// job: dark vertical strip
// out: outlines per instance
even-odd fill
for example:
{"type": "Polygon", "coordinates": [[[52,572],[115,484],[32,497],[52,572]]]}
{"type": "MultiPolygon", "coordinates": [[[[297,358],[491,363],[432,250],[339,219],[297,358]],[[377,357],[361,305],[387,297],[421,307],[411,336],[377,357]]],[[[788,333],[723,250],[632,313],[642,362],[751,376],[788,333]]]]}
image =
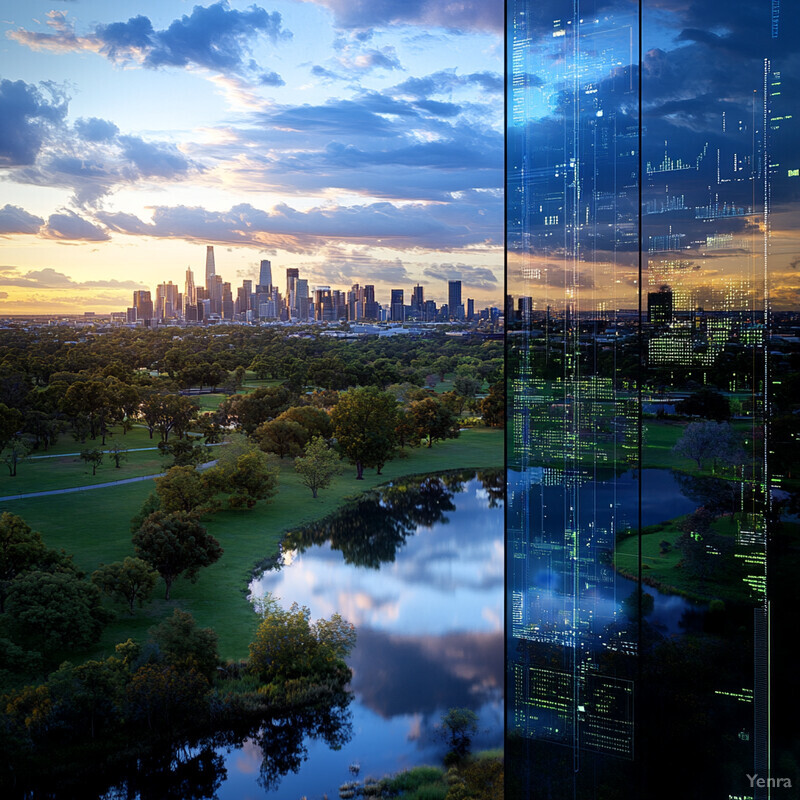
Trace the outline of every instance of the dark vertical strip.
{"type": "MultiPolygon", "coordinates": [[[[638,55],[637,64],[638,86],[638,220],[638,347],[639,373],[637,383],[637,450],[638,472],[638,556],[637,563],[638,585],[637,674],[638,694],[641,701],[642,693],[644,649],[642,645],[643,635],[642,524],[643,438],[642,402],[642,385],[645,373],[643,318],[643,126],[643,0],[638,1],[638,55]]],[[[641,742],[637,742],[637,733],[640,727],[641,702],[634,704],[634,754],[638,754],[637,763],[638,796],[644,797],[644,759],[640,747],[641,742]]]]}
{"type": "MultiPolygon", "coordinates": [[[[504,656],[504,744],[508,736],[508,719],[512,701],[509,692],[510,688],[508,679],[509,665],[508,661],[510,629],[509,622],[509,577],[508,573],[509,531],[508,521],[509,513],[508,505],[510,496],[508,476],[509,472],[507,420],[509,416],[508,377],[509,364],[508,351],[509,344],[508,327],[510,320],[506,319],[508,308],[508,173],[508,97],[509,75],[509,29],[508,0],[504,0],[504,111],[503,115],[504,135],[503,167],[504,199],[504,273],[502,306],[504,321],[504,351],[503,387],[504,395],[503,440],[505,479],[504,515],[504,587],[503,614],[505,635],[503,640],[504,656]]],[[[510,774],[511,770],[506,770],[506,774],[510,774]]]]}

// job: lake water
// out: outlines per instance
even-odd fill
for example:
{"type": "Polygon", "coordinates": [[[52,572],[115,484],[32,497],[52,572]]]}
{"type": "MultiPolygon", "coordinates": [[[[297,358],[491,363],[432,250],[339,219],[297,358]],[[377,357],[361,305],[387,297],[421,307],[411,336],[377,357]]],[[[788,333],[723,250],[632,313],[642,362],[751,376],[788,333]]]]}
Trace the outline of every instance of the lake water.
{"type": "Polygon", "coordinates": [[[278,787],[265,791],[258,783],[262,752],[253,742],[224,755],[228,777],[218,791],[218,798],[280,798],[286,800],[336,798],[340,784],[353,778],[349,765],[359,764],[361,777],[382,775],[420,764],[439,764],[446,750],[435,732],[441,716],[450,707],[469,707],[479,715],[479,732],[474,741],[475,748],[501,747],[503,719],[503,504],[497,488],[504,476],[481,480],[474,475],[445,481],[435,478],[378,495],[338,521],[294,538],[283,554],[283,567],[267,572],[250,586],[253,597],[272,592],[286,608],[293,602],[310,607],[313,620],[338,612],[357,627],[358,641],[348,661],[353,671],[352,735],[339,751],[331,750],[323,741],[306,740],[307,758],[296,772],[281,777],[278,787]]]}

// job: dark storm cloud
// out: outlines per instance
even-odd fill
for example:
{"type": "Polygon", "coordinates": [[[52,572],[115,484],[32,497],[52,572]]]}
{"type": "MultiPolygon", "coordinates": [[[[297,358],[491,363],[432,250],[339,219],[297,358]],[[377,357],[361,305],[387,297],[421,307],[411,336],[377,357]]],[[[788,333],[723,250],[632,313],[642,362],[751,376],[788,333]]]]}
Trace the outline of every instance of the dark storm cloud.
{"type": "Polygon", "coordinates": [[[31,214],[20,207],[7,204],[2,208],[0,208],[0,235],[19,234],[36,234],[44,223],[43,219],[37,216],[31,214]]]}
{"type": "Polygon", "coordinates": [[[84,140],[92,142],[103,142],[112,140],[119,132],[119,128],[112,122],[94,117],[89,118],[79,118],[74,125],[76,131],[84,140]]]}
{"type": "Polygon", "coordinates": [[[106,231],[70,210],[65,210],[60,213],[50,215],[47,223],[41,234],[47,238],[69,241],[92,241],[97,242],[110,240],[110,236],[106,231]]]}
{"type": "Polygon", "coordinates": [[[291,37],[291,33],[283,29],[281,15],[277,12],[270,13],[254,5],[243,11],[231,9],[227,0],[222,0],[206,7],[196,5],[191,13],[173,21],[165,30],[155,30],[148,16],[138,15],[125,21],[98,25],[86,36],[77,35],[63,12],[49,12],[47,24],[53,29],[52,33],[31,32],[21,28],[8,34],[10,38],[35,49],[69,50],[87,50],[99,52],[114,62],[134,60],[149,68],[198,66],[221,73],[245,74],[250,64],[246,59],[252,39],[260,34],[274,42],[291,37]]]}
{"type": "Polygon", "coordinates": [[[54,84],[47,82],[41,84],[42,90],[21,80],[13,81],[2,79],[0,83],[0,167],[33,164],[52,125],[62,123],[67,113],[68,100],[54,84]]]}
{"type": "Polygon", "coordinates": [[[455,3],[444,3],[439,0],[310,0],[331,9],[337,26],[347,29],[366,29],[389,25],[417,25],[443,27],[452,30],[466,30],[487,31],[502,34],[504,27],[504,7],[502,3],[483,0],[465,0],[455,3]]]}

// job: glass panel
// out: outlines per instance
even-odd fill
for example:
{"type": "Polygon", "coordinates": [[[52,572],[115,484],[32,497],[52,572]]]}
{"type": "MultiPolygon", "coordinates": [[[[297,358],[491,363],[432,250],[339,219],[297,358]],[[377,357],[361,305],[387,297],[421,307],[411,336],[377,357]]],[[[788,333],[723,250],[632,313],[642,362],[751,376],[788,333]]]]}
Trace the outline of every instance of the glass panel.
{"type": "Polygon", "coordinates": [[[788,658],[773,643],[789,641],[800,538],[797,520],[800,424],[800,340],[797,336],[799,151],[797,134],[796,30],[800,9],[777,0],[719,3],[514,0],[508,4],[507,204],[508,504],[507,556],[508,784],[510,797],[685,797],[762,798],[799,780],[791,703],[774,701],[794,695],[788,658]]]}

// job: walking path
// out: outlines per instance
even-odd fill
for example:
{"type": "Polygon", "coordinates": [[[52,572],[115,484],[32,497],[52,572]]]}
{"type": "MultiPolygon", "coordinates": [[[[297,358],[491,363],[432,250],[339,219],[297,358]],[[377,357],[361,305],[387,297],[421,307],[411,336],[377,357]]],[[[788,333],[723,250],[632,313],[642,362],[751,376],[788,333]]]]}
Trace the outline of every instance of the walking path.
{"type": "MultiPolygon", "coordinates": [[[[51,458],[72,457],[80,456],[80,452],[76,452],[72,453],[64,453],[29,456],[30,460],[51,458]]],[[[126,448],[125,452],[136,452],[160,450],[157,446],[154,447],[126,448]]],[[[228,442],[221,442],[217,443],[205,444],[206,447],[218,446],[226,444],[228,442]]],[[[108,450],[102,450],[104,454],[112,453],[114,451],[108,450]]]]}
{"type": "MultiPolygon", "coordinates": [[[[117,480],[109,482],[81,486],[68,488],[21,494],[0,497],[0,502],[7,501],[19,500],[84,491],[121,485],[150,480],[163,476],[167,473],[163,472],[162,473],[117,480]]],[[[198,466],[198,470],[206,469],[215,465],[218,461],[214,460],[198,466]]]]}

